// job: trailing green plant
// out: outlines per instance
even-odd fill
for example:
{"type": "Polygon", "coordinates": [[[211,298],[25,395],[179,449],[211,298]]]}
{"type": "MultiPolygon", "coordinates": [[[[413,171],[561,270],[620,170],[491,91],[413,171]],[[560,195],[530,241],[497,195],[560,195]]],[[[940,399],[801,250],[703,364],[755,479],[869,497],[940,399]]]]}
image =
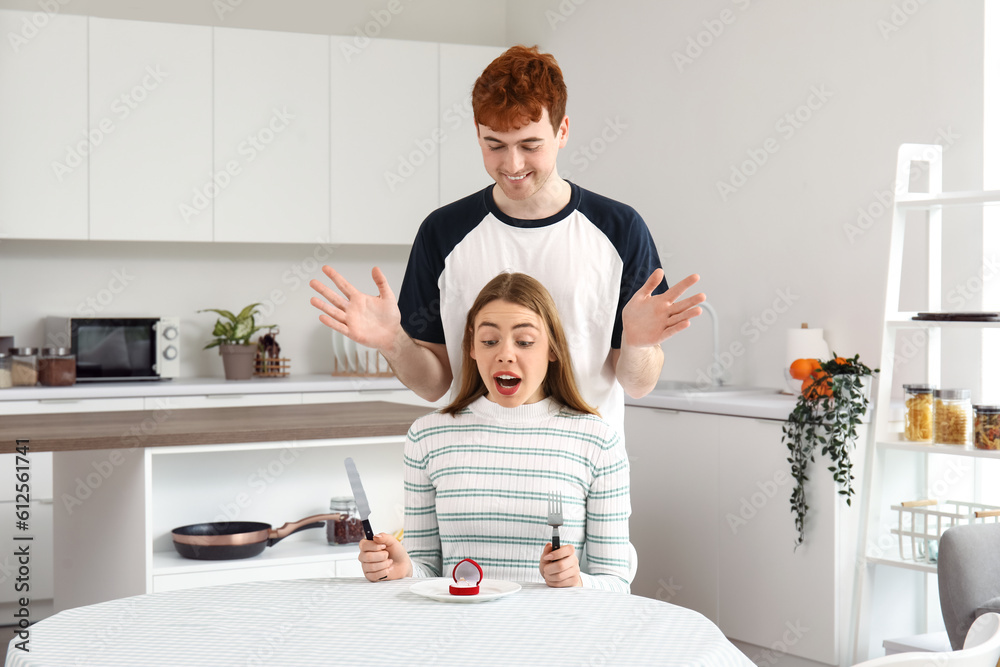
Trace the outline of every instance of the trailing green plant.
{"type": "Polygon", "coordinates": [[[803,543],[805,520],[809,507],[806,502],[805,484],[808,480],[809,463],[814,463],[817,449],[832,462],[828,469],[839,486],[838,493],[845,497],[848,507],[854,494],[851,454],[857,440],[857,428],[870,403],[863,387],[863,378],[877,374],[879,369],[871,369],[861,362],[858,355],[848,360],[834,354],[834,358],[821,363],[811,374],[812,383],[806,384],[783,428],[783,441],[791,452],[788,458],[795,485],[790,498],[791,511],[794,515],[797,534],[795,549],[803,543]]]}
{"type": "Polygon", "coordinates": [[[223,317],[216,321],[212,334],[216,338],[202,349],[207,349],[221,345],[228,344],[246,345],[250,343],[250,337],[259,330],[266,329],[272,329],[278,325],[257,325],[254,318],[258,313],[257,308],[261,303],[255,303],[245,307],[237,316],[228,310],[220,309],[204,309],[196,312],[214,312],[223,317]]]}

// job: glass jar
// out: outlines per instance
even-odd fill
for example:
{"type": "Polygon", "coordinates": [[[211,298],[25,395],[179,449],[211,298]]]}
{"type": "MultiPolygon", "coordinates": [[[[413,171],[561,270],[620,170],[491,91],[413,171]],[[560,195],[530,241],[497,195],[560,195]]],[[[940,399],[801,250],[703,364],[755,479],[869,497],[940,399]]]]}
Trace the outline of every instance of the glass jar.
{"type": "Polygon", "coordinates": [[[0,352],[0,389],[10,388],[12,385],[12,372],[11,374],[12,358],[7,352],[0,352]]]}
{"type": "Polygon", "coordinates": [[[971,400],[971,391],[966,389],[934,389],[934,442],[940,444],[966,445],[971,444],[972,426],[973,418],[971,400]]]}
{"type": "Polygon", "coordinates": [[[13,386],[34,386],[38,383],[37,362],[37,349],[30,347],[10,348],[12,360],[11,373],[13,386]]]}
{"type": "Polygon", "coordinates": [[[934,386],[925,384],[903,384],[905,403],[905,419],[904,438],[909,441],[920,442],[931,442],[934,436],[933,429],[933,407],[934,403],[933,396],[934,386]]]}
{"type": "Polygon", "coordinates": [[[76,359],[69,348],[61,347],[49,347],[44,349],[38,359],[38,380],[42,386],[69,386],[76,383],[76,359]]]}
{"type": "Polygon", "coordinates": [[[363,527],[354,498],[350,496],[336,496],[331,498],[330,505],[330,512],[339,514],[340,518],[327,520],[327,539],[329,544],[348,544],[360,542],[364,537],[363,527]]]}
{"type": "Polygon", "coordinates": [[[1000,450],[1000,406],[992,405],[974,405],[974,444],[977,449],[992,450],[1000,450]]]}

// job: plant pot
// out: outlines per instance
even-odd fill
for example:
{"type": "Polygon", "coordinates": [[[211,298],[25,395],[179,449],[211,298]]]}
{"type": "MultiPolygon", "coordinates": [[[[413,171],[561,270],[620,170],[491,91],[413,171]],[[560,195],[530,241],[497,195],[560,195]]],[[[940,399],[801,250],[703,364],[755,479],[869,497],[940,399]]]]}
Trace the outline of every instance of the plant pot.
{"type": "Polygon", "coordinates": [[[226,380],[250,380],[253,374],[255,357],[257,349],[257,344],[223,344],[218,347],[223,360],[225,376],[226,380]]]}

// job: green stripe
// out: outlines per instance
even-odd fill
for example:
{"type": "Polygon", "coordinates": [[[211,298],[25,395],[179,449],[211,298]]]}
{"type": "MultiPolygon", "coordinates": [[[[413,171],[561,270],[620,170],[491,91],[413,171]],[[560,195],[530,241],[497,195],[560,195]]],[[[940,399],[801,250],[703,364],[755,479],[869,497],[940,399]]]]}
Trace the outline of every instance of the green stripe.
{"type": "Polygon", "coordinates": [[[603,450],[611,448],[615,443],[607,443],[598,436],[573,430],[548,427],[516,427],[487,424],[478,424],[458,425],[451,424],[431,427],[417,431],[412,430],[408,436],[412,442],[417,443],[426,438],[442,433],[478,433],[522,436],[535,435],[562,437],[595,445],[603,450]]]}
{"type": "Polygon", "coordinates": [[[629,513],[625,512],[603,513],[595,513],[587,512],[587,520],[590,521],[606,522],[613,521],[624,521],[628,519],[629,513]]]}
{"type": "Polygon", "coordinates": [[[405,532],[404,537],[412,538],[423,537],[433,537],[438,535],[439,531],[437,527],[433,528],[425,529],[412,529],[405,532]]]}
{"type": "Polygon", "coordinates": [[[436,510],[436,506],[432,506],[428,508],[423,508],[407,507],[405,510],[405,516],[421,516],[433,514],[436,510]]]}
{"type": "Polygon", "coordinates": [[[506,468],[482,466],[454,466],[441,468],[431,473],[431,479],[435,482],[442,477],[469,474],[535,478],[565,481],[586,488],[587,486],[582,478],[571,474],[558,471],[533,471],[514,468],[506,468]]]}
{"type": "Polygon", "coordinates": [[[592,500],[617,498],[624,497],[629,495],[629,486],[622,486],[589,494],[589,498],[592,500]]]}
{"type": "Polygon", "coordinates": [[[444,456],[458,454],[476,454],[481,453],[515,455],[522,456],[535,456],[541,458],[558,458],[567,459],[579,464],[589,466],[591,462],[590,458],[577,453],[559,449],[542,449],[529,447],[503,446],[473,443],[449,445],[437,448],[428,454],[429,459],[437,458],[444,456]]]}
{"type": "Polygon", "coordinates": [[[441,536],[441,543],[478,543],[501,544],[524,546],[535,546],[542,547],[548,539],[544,539],[524,537],[489,536],[487,535],[455,535],[451,536],[441,536]]]}
{"type": "Polygon", "coordinates": [[[630,542],[627,536],[599,536],[588,533],[586,537],[586,543],[615,545],[626,545],[630,542]]]}
{"type": "MultiPolygon", "coordinates": [[[[439,523],[465,521],[488,520],[537,525],[548,525],[546,516],[519,515],[502,512],[463,512],[459,513],[438,513],[439,523]]],[[[584,527],[584,520],[568,520],[563,522],[563,526],[584,527]]]]}
{"type": "Polygon", "coordinates": [[[430,492],[434,491],[434,484],[416,484],[408,481],[404,481],[404,490],[406,490],[423,493],[430,492]]]}
{"type": "MultiPolygon", "coordinates": [[[[438,491],[436,497],[440,499],[453,498],[471,498],[480,497],[514,499],[543,502],[547,504],[548,498],[548,492],[539,492],[482,488],[461,488],[438,491]]],[[[576,498],[563,495],[563,507],[570,506],[583,507],[586,502],[576,498]]]]}
{"type": "Polygon", "coordinates": [[[588,553],[587,558],[588,562],[604,565],[611,567],[629,567],[629,561],[621,559],[612,559],[599,557],[588,553]]]}

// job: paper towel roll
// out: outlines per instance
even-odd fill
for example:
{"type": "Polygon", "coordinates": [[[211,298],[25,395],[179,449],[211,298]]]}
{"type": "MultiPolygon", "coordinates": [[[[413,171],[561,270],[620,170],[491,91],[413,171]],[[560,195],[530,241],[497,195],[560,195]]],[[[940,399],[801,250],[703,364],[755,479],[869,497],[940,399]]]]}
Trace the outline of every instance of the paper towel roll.
{"type": "Polygon", "coordinates": [[[823,337],[823,329],[798,328],[787,330],[786,356],[785,363],[786,369],[794,360],[802,358],[814,358],[824,361],[828,359],[830,354],[828,345],[823,337]]]}

